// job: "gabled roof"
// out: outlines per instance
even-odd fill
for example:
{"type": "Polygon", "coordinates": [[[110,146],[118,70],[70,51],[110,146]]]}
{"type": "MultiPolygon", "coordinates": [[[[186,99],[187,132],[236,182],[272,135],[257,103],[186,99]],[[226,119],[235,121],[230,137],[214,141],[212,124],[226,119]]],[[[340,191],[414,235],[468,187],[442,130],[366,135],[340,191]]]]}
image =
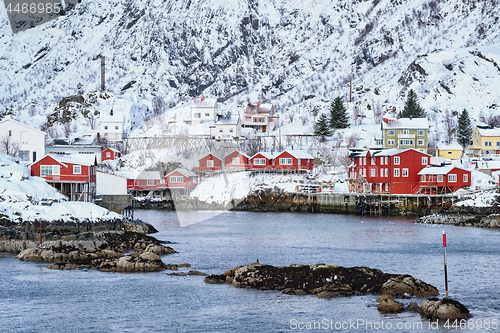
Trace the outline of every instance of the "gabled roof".
{"type": "Polygon", "coordinates": [[[463,149],[463,147],[459,145],[440,145],[436,148],[438,148],[438,150],[457,150],[462,151],[463,149]]]}
{"type": "Polygon", "coordinates": [[[222,117],[213,124],[215,125],[237,125],[240,121],[240,117],[238,116],[232,116],[234,117],[225,118],[227,117],[222,117]]]}
{"type": "Polygon", "coordinates": [[[106,111],[101,111],[100,116],[100,121],[101,123],[106,122],[112,122],[110,123],[118,122],[122,123],[124,120],[124,112],[120,110],[113,110],[113,115],[111,115],[110,111],[106,111]]]}
{"type": "Polygon", "coordinates": [[[177,168],[165,176],[166,177],[167,177],[171,174],[177,171],[178,172],[182,174],[187,177],[197,177],[197,175],[191,171],[185,168],[177,168]]]}
{"type": "Polygon", "coordinates": [[[249,156],[237,150],[235,150],[230,153],[225,155],[224,158],[234,153],[235,152],[236,152],[246,157],[247,158],[249,158],[249,156]]]}
{"type": "Polygon", "coordinates": [[[267,159],[273,159],[277,157],[279,155],[273,152],[259,152],[255,154],[249,159],[253,159],[256,156],[260,154],[261,155],[267,159]]]}
{"type": "Polygon", "coordinates": [[[124,176],[128,179],[143,180],[161,180],[160,174],[159,171],[149,171],[129,170],[122,170],[118,172],[116,173],[124,176]]]}
{"type": "Polygon", "coordinates": [[[198,160],[200,160],[204,158],[209,155],[211,155],[215,158],[221,161],[222,161],[222,158],[221,158],[216,155],[212,153],[208,153],[204,155],[198,160]]]}
{"type": "Polygon", "coordinates": [[[492,127],[488,127],[478,126],[476,127],[480,135],[484,137],[493,136],[499,136],[500,138],[500,128],[492,127]]]}
{"type": "Polygon", "coordinates": [[[278,155],[278,156],[286,152],[287,152],[297,159],[314,159],[314,157],[304,150],[286,150],[279,154],[278,155]]]}
{"type": "Polygon", "coordinates": [[[432,165],[424,168],[417,174],[420,175],[445,175],[452,171],[452,170],[456,168],[466,171],[469,171],[462,168],[456,167],[452,165],[438,166],[432,166],[432,165]]]}
{"type": "Polygon", "coordinates": [[[273,105],[272,103],[268,103],[262,104],[259,102],[256,104],[248,103],[246,109],[245,114],[270,114],[273,110],[273,105]]]}
{"type": "Polygon", "coordinates": [[[63,155],[59,154],[47,154],[49,155],[60,162],[64,163],[79,164],[88,166],[97,164],[96,163],[96,156],[93,154],[67,154],[63,155]]]}
{"type": "Polygon", "coordinates": [[[105,152],[106,150],[110,150],[116,153],[120,153],[120,151],[114,148],[109,147],[104,150],[102,151],[105,152]]]}
{"type": "Polygon", "coordinates": [[[25,127],[29,129],[43,134],[46,135],[45,132],[42,131],[25,124],[12,119],[6,119],[1,121],[0,120],[0,125],[4,123],[12,122],[18,125],[24,126],[25,127]]]}
{"type": "Polygon", "coordinates": [[[217,99],[213,98],[206,98],[203,96],[199,98],[192,98],[190,105],[191,108],[215,108],[217,101],[217,99]]]}
{"type": "Polygon", "coordinates": [[[429,127],[427,118],[382,118],[382,128],[385,129],[428,129],[429,127]]]}

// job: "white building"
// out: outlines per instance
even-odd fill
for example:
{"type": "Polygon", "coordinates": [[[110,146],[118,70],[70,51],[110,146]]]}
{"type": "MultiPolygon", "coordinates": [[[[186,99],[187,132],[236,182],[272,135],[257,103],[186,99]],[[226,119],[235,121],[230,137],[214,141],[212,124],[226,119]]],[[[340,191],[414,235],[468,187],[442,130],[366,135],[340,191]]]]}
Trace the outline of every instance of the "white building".
{"type": "Polygon", "coordinates": [[[203,96],[199,98],[193,98],[190,104],[191,114],[191,118],[193,123],[207,121],[211,122],[215,122],[216,117],[219,113],[218,108],[217,99],[213,98],[206,98],[203,96]]]}
{"type": "Polygon", "coordinates": [[[219,139],[232,139],[235,137],[241,137],[241,122],[240,117],[236,115],[232,117],[220,117],[214,124],[210,125],[210,136],[219,139]]]}
{"type": "Polygon", "coordinates": [[[127,178],[122,176],[105,173],[97,171],[96,174],[96,195],[127,195],[127,178]]]}
{"type": "Polygon", "coordinates": [[[18,155],[23,162],[32,163],[41,158],[45,155],[45,133],[32,127],[11,119],[6,119],[0,122],[0,140],[11,140],[12,144],[17,144],[19,147],[18,155]]]}
{"type": "Polygon", "coordinates": [[[123,131],[124,115],[123,111],[117,111],[112,109],[111,111],[101,111],[100,120],[100,128],[98,132],[98,137],[103,138],[109,141],[123,141],[123,131]]]}

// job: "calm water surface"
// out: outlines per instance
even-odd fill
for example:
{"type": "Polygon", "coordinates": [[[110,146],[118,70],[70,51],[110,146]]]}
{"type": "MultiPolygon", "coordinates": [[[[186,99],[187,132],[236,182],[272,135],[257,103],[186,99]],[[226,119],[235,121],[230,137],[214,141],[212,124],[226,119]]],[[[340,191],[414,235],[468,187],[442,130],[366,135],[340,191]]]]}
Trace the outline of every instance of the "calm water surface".
{"type": "MultiPolygon", "coordinates": [[[[302,296],[285,295],[275,291],[260,291],[235,288],[229,285],[208,285],[198,276],[172,277],[163,272],[143,274],[123,274],[92,271],[57,271],[46,269],[47,264],[17,261],[11,256],[0,256],[0,332],[266,332],[323,331],[364,332],[378,331],[411,332],[440,332],[449,330],[441,326],[437,329],[429,328],[429,322],[413,312],[382,316],[377,310],[376,296],[320,299],[310,295],[302,296]],[[347,328],[347,324],[358,320],[372,323],[372,329],[366,328],[366,324],[347,328]],[[322,329],[308,330],[306,322],[320,322],[322,329]],[[298,322],[304,323],[304,329],[299,329],[298,322]]],[[[190,263],[193,267],[180,270],[196,269],[211,274],[220,274],[233,267],[254,262],[276,265],[327,263],[345,266],[366,266],[390,273],[410,274],[434,285],[444,294],[442,231],[446,230],[448,237],[447,253],[450,296],[466,305],[477,320],[500,320],[500,235],[499,230],[415,224],[413,219],[390,217],[376,217],[316,214],[225,212],[200,212],[177,216],[175,212],[136,211],[136,216],[152,224],[160,231],[155,237],[173,242],[172,247],[180,253],[161,257],[165,263],[190,263]]],[[[480,332],[489,330],[473,328],[458,331],[480,332]]],[[[411,299],[420,304],[422,299],[411,299]]]]}

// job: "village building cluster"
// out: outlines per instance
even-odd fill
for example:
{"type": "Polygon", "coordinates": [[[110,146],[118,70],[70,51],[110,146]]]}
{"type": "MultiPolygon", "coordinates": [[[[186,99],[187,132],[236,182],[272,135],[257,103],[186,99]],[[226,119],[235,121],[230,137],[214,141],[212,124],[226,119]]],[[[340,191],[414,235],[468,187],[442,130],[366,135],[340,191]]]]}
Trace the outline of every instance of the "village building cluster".
{"type": "MultiPolygon", "coordinates": [[[[17,144],[17,156],[30,167],[32,175],[44,178],[50,184],[72,200],[81,201],[95,201],[97,193],[111,193],[111,189],[120,194],[125,194],[131,191],[180,190],[187,194],[200,183],[200,177],[223,172],[244,171],[277,172],[308,172],[314,169],[314,157],[306,151],[289,149],[280,152],[262,151],[250,156],[236,150],[224,156],[209,153],[198,159],[198,165],[192,169],[178,168],[163,176],[159,171],[122,171],[116,176],[97,171],[98,165],[105,161],[120,159],[122,152],[114,148],[103,149],[97,143],[100,137],[115,143],[123,140],[123,112],[111,111],[101,116],[101,126],[94,136],[79,138],[72,141],[56,140],[50,145],[45,145],[45,133],[11,119],[0,120],[0,136],[17,144]]],[[[351,164],[348,177],[349,191],[356,193],[369,193],[423,195],[449,193],[471,185],[471,173],[468,169],[451,165],[448,161],[460,159],[463,154],[461,146],[453,145],[439,146],[437,156],[427,155],[429,125],[427,118],[383,118],[381,124],[382,139],[378,148],[350,149],[351,164]]],[[[260,133],[270,132],[279,126],[279,118],[271,103],[248,103],[244,115],[221,113],[216,99],[202,97],[191,99],[190,106],[191,115],[184,121],[193,125],[204,123],[210,127],[210,136],[216,139],[231,139],[240,137],[242,129],[251,128],[260,133]]],[[[472,156],[491,156],[500,154],[500,128],[476,125],[468,149],[472,156]]],[[[500,172],[500,162],[490,161],[490,172],[500,172]]],[[[477,162],[475,166],[483,169],[489,167],[477,162]]]]}

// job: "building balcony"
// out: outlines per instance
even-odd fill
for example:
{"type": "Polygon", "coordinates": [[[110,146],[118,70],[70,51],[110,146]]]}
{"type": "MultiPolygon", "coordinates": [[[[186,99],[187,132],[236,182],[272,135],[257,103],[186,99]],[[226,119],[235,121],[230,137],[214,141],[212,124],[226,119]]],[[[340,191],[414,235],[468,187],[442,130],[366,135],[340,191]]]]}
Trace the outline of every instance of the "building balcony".
{"type": "Polygon", "coordinates": [[[415,138],[415,134],[406,134],[398,133],[398,139],[413,139],[415,138]]]}

